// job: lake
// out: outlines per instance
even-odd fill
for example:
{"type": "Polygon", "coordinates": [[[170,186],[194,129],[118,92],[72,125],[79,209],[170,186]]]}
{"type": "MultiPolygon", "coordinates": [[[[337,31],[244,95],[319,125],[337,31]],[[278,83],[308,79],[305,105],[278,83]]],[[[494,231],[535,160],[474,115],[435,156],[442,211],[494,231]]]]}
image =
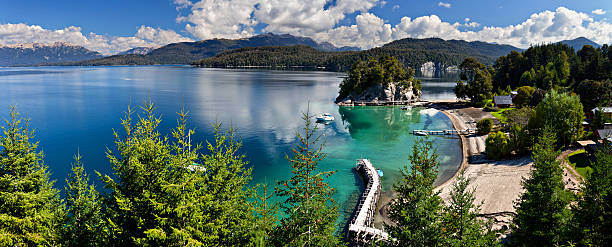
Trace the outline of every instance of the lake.
{"type": "MultiPolygon", "coordinates": [[[[243,151],[253,169],[253,182],[274,185],[276,181],[288,178],[291,174],[290,166],[284,157],[296,143],[295,130],[303,126],[300,116],[309,106],[313,114],[329,112],[336,118],[331,124],[319,126],[326,140],[325,151],[328,155],[321,165],[322,170],[337,170],[330,180],[331,185],[337,188],[336,199],[345,218],[350,214],[360,193],[361,180],[352,170],[358,158],[369,158],[376,167],[384,170],[383,190],[389,190],[399,175],[399,170],[406,162],[416,137],[411,134],[413,129],[450,129],[453,125],[445,115],[435,110],[419,108],[404,111],[397,107],[339,107],[333,103],[344,74],[327,72],[250,70],[203,69],[186,66],[139,66],[135,67],[62,67],[0,68],[0,120],[8,117],[9,105],[14,104],[23,115],[31,118],[31,126],[35,129],[48,166],[57,188],[63,188],[74,154],[81,152],[88,173],[96,180],[94,171],[111,174],[110,164],[105,155],[106,148],[113,148],[113,129],[121,131],[120,120],[129,105],[138,106],[149,97],[158,107],[157,112],[164,117],[159,129],[165,134],[176,125],[176,113],[184,105],[191,115],[189,126],[197,131],[191,141],[202,142],[211,139],[213,129],[210,124],[218,120],[237,129],[237,134],[243,142],[243,151]]],[[[458,138],[431,137],[440,153],[440,180],[452,176],[462,157],[458,138]]],[[[453,99],[454,76],[439,78],[423,78],[423,99],[453,99]]]]}

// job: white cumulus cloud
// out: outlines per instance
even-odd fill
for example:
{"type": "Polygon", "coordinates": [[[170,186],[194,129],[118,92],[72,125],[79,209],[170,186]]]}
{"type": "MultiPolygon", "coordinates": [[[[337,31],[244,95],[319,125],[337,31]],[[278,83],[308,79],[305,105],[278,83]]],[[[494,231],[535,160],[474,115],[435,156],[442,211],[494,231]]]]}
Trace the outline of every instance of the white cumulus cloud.
{"type": "Polygon", "coordinates": [[[199,39],[224,38],[240,38],[254,35],[257,31],[283,33],[288,33],[296,35],[310,36],[330,30],[349,14],[359,11],[366,12],[377,4],[379,0],[338,0],[334,2],[327,0],[202,0],[192,4],[190,8],[191,12],[185,16],[178,16],[177,21],[186,23],[185,27],[188,32],[199,39]],[[255,30],[257,25],[263,25],[263,30],[255,30]]]}
{"type": "MultiPolygon", "coordinates": [[[[436,15],[423,16],[414,18],[408,17],[401,18],[400,22],[392,26],[381,21],[358,22],[354,25],[337,27],[325,33],[316,35],[317,39],[328,41],[339,46],[355,46],[366,48],[381,45],[389,41],[404,38],[420,38],[437,37],[445,39],[459,39],[471,41],[482,41],[513,45],[518,47],[525,48],[532,44],[554,42],[561,40],[577,38],[582,36],[601,44],[612,42],[612,25],[605,20],[596,21],[586,13],[579,12],[562,7],[558,7],[555,11],[545,11],[533,14],[527,19],[519,24],[506,26],[485,26],[477,29],[463,30],[463,27],[477,28],[481,25],[476,22],[470,22],[469,18],[464,19],[465,24],[446,22],[436,15]],[[368,30],[377,30],[379,34],[372,37],[373,32],[368,30]]],[[[373,20],[379,18],[371,14],[367,18],[361,13],[358,17],[373,20]]]]}
{"type": "Polygon", "coordinates": [[[451,4],[449,3],[440,2],[439,1],[438,6],[448,8],[452,7],[451,6],[451,4]]]}
{"type": "Polygon", "coordinates": [[[593,14],[598,15],[602,15],[606,13],[607,12],[602,9],[596,9],[592,11],[593,14]]]}

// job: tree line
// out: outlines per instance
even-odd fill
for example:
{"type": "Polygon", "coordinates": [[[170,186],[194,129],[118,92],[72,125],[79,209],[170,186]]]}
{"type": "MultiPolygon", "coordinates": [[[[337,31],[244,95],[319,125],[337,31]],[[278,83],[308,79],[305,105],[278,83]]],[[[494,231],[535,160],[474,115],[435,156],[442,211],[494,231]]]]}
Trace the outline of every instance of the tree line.
{"type": "Polygon", "coordinates": [[[508,55],[499,57],[492,66],[487,66],[473,58],[466,58],[459,67],[461,71],[460,80],[455,89],[457,97],[469,99],[472,103],[482,106],[495,94],[499,95],[508,94],[512,91],[524,87],[532,92],[525,92],[523,105],[528,104],[535,107],[547,92],[553,90],[577,94],[587,112],[601,104],[606,105],[612,103],[612,48],[606,44],[597,49],[587,44],[575,53],[573,48],[564,44],[556,43],[532,46],[523,52],[512,51],[508,55]]]}

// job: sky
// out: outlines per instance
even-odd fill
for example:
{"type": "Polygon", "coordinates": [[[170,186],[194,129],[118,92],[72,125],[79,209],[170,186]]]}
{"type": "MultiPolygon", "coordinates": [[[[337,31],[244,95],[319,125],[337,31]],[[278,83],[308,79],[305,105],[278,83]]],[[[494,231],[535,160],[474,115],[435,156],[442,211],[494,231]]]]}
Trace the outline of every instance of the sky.
{"type": "Polygon", "coordinates": [[[379,46],[397,39],[437,37],[445,39],[457,39],[505,44],[526,48],[533,44],[553,42],[580,37],[586,37],[600,44],[612,43],[612,0],[472,0],[445,0],[441,1],[425,0],[186,0],[80,0],[0,0],[0,44],[69,42],[109,55],[137,47],[155,47],[177,42],[222,38],[242,38],[268,32],[310,37],[319,42],[329,42],[337,46],[355,46],[365,49],[379,46]]]}

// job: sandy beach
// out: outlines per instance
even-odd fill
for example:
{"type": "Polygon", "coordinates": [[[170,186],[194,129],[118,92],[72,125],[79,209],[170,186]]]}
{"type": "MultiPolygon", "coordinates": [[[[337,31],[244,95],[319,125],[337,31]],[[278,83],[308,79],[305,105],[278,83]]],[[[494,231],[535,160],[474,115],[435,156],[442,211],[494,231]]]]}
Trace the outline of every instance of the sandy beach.
{"type": "MultiPolygon", "coordinates": [[[[480,213],[482,217],[493,220],[493,229],[508,229],[512,218],[515,213],[514,203],[524,191],[521,182],[531,171],[533,162],[530,156],[525,156],[507,160],[495,161],[489,160],[484,153],[486,148],[485,142],[487,135],[482,136],[474,135],[461,135],[461,143],[463,150],[463,160],[459,169],[465,169],[467,175],[471,180],[471,188],[475,188],[476,203],[482,202],[480,213]]],[[[450,102],[446,103],[442,102],[430,106],[439,110],[449,117],[455,129],[463,130],[469,128],[476,128],[476,121],[485,118],[495,118],[489,113],[484,111],[480,108],[466,107],[458,103],[450,102]]],[[[385,223],[391,224],[386,214],[387,205],[394,196],[394,192],[388,191],[382,194],[379,202],[378,213],[374,223],[375,227],[382,229],[385,223]]],[[[577,191],[581,179],[573,169],[567,164],[563,163],[565,168],[564,179],[567,189],[577,191]]],[[[455,181],[455,176],[440,184],[436,188],[443,200],[448,203],[452,186],[455,181]]],[[[559,158],[563,161],[572,150],[563,151],[559,158]]]]}

